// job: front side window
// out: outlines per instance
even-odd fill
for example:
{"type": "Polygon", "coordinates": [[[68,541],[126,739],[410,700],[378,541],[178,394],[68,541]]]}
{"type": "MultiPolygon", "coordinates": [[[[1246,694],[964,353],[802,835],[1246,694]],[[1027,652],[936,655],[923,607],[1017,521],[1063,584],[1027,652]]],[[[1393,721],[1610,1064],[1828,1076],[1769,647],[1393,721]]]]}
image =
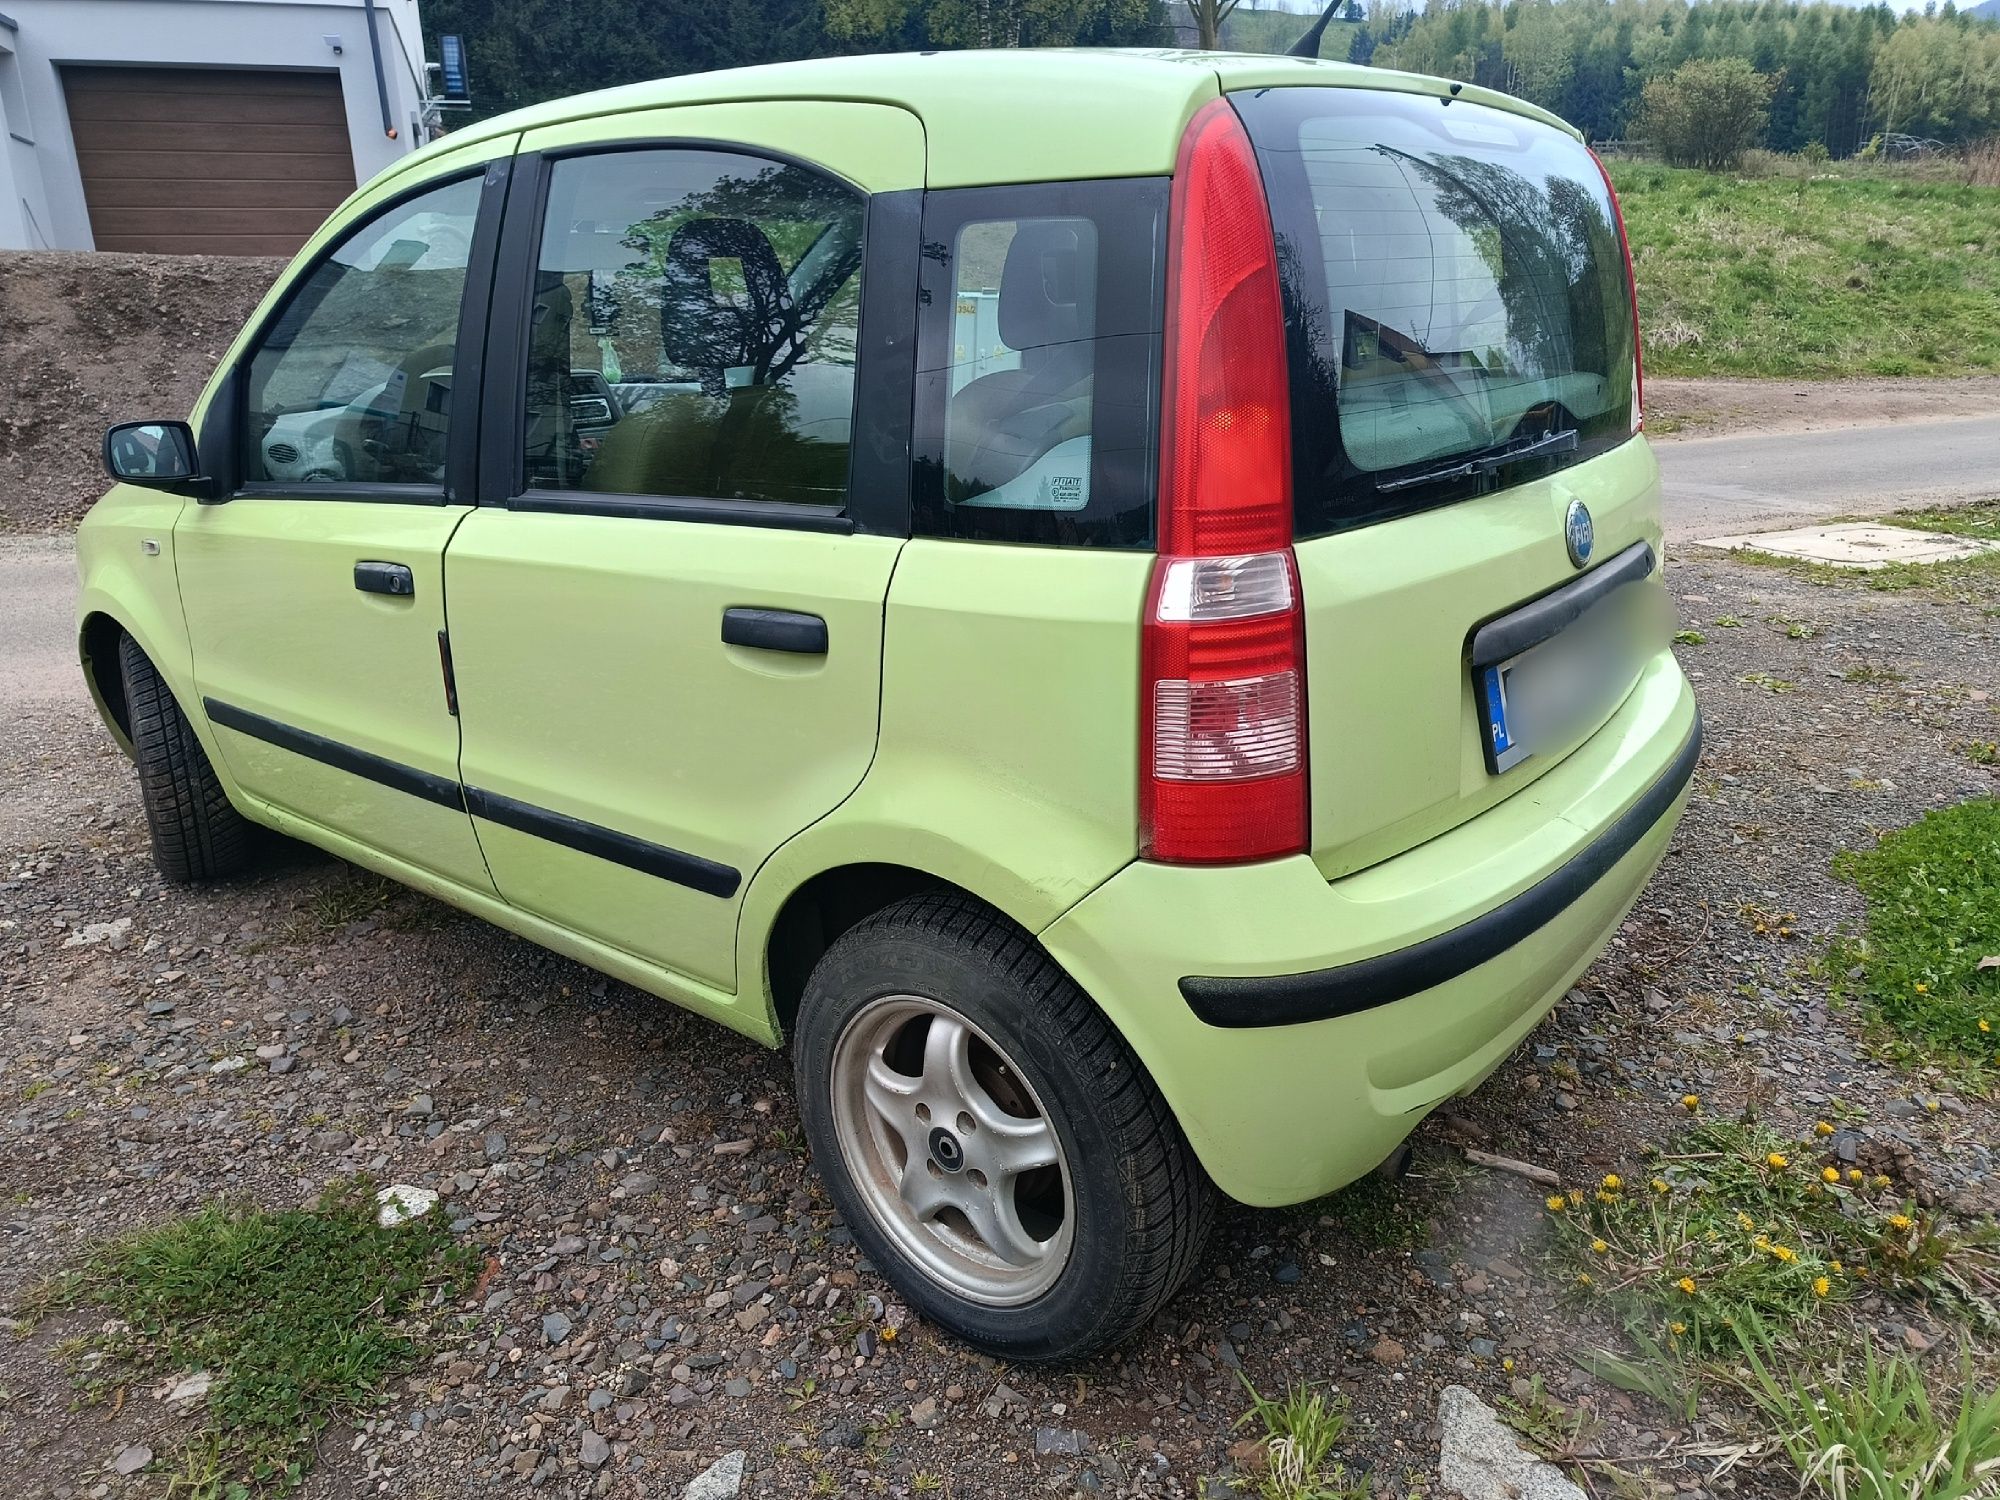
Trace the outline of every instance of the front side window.
{"type": "Polygon", "coordinates": [[[529,330],[524,467],[529,488],[664,497],[801,503],[838,507],[845,503],[854,402],[865,201],[858,192],[804,167],[730,152],[657,148],[558,160],[552,168],[529,330]]]}
{"type": "Polygon", "coordinates": [[[242,474],[248,482],[442,486],[452,408],[452,376],[462,300],[482,185],[477,177],[456,181],[401,203],[356,231],[319,262],[297,286],[248,364],[242,474]]]}
{"type": "Polygon", "coordinates": [[[922,279],[915,512],[918,531],[964,539],[1142,547],[1150,540],[1165,183],[1155,179],[941,191],[927,194],[922,279]]]}
{"type": "Polygon", "coordinates": [[[1614,211],[1598,168],[1582,143],[1545,124],[1478,104],[1368,90],[1289,88],[1252,93],[1236,101],[1258,151],[1276,230],[1291,352],[1298,531],[1308,535],[1517,483],[1625,441],[1632,431],[1634,359],[1630,302],[1614,211]]]}

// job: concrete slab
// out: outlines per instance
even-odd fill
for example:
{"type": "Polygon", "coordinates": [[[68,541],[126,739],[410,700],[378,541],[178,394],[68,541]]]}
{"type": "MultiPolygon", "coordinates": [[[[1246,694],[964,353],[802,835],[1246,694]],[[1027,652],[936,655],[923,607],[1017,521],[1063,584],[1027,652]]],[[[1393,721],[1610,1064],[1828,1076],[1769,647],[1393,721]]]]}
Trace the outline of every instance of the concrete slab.
{"type": "Polygon", "coordinates": [[[2000,548],[1999,543],[1869,522],[1816,525],[1791,530],[1699,539],[1695,545],[1724,550],[1752,550],[1776,556],[1871,571],[1898,563],[1926,564],[1960,559],[2000,548]]]}

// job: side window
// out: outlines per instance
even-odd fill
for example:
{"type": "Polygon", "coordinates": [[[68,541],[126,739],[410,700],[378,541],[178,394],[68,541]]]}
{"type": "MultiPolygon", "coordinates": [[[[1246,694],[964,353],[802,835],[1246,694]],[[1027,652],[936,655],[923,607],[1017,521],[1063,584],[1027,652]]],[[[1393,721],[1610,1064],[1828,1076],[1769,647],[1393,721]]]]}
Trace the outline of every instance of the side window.
{"type": "Polygon", "coordinates": [[[964,539],[1137,547],[1151,540],[1166,184],[1157,178],[931,192],[926,198],[920,318],[914,518],[916,532],[964,539]]]}
{"type": "Polygon", "coordinates": [[[737,153],[659,148],[557,160],[551,172],[528,334],[524,471],[529,488],[665,497],[845,505],[854,406],[865,200],[859,193],[810,169],[737,153]]]}
{"type": "Polygon", "coordinates": [[[454,352],[481,185],[477,177],[449,183],[396,206],[354,232],[300,281],[248,364],[242,467],[247,482],[442,485],[451,408],[454,352]]]}

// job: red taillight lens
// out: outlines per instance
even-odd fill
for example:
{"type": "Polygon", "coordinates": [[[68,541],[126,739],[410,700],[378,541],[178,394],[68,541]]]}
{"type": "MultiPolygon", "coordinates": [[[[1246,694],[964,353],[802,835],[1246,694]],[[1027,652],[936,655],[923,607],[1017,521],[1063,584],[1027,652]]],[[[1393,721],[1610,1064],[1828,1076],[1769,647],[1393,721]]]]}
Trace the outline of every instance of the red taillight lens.
{"type": "Polygon", "coordinates": [[[1636,433],[1643,428],[1643,369],[1641,351],[1641,329],[1633,261],[1621,204],[1604,161],[1593,150],[1591,154],[1599,170],[1612,207],[1622,253],[1630,303],[1633,339],[1633,401],[1631,430],[1636,433]]]}
{"type": "Polygon", "coordinates": [[[1307,794],[1303,615],[1293,556],[1288,382],[1275,249],[1259,168],[1248,136],[1231,106],[1218,99],[1196,114],[1182,142],[1172,195],[1161,474],[1160,549],[1144,624],[1142,724],[1142,845],[1147,858],[1176,862],[1240,862],[1299,852],[1307,842],[1307,794]]]}

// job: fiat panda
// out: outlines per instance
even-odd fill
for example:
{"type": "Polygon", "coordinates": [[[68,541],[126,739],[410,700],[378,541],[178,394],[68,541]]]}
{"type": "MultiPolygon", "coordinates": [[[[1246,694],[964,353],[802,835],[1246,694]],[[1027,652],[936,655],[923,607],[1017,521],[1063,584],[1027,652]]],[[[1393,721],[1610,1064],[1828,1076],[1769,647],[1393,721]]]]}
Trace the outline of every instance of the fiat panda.
{"type": "Polygon", "coordinates": [[[81,528],[81,664],[107,725],[135,762],[159,870],[170,881],[234,876],[263,828],[313,843],[793,1055],[802,1121],[828,1192],[870,1259],[923,1315],[1007,1359],[1073,1360],[1139,1329],[1197,1262],[1215,1198],[1284,1206],[1330,1192],[1385,1161],[1426,1113],[1492,1073],[1608,942],[1669,843],[1701,744],[1695,701],[1664,640],[1657,468],[1645,440],[1631,269],[1615,193],[1576,131],[1521,100],[1430,78],[1290,57],[1076,51],[849,58],[680,78],[546,104],[460,130],[368,183],[312,237],[231,347],[190,420],[121,424],[104,441],[114,486],[81,528]]]}

